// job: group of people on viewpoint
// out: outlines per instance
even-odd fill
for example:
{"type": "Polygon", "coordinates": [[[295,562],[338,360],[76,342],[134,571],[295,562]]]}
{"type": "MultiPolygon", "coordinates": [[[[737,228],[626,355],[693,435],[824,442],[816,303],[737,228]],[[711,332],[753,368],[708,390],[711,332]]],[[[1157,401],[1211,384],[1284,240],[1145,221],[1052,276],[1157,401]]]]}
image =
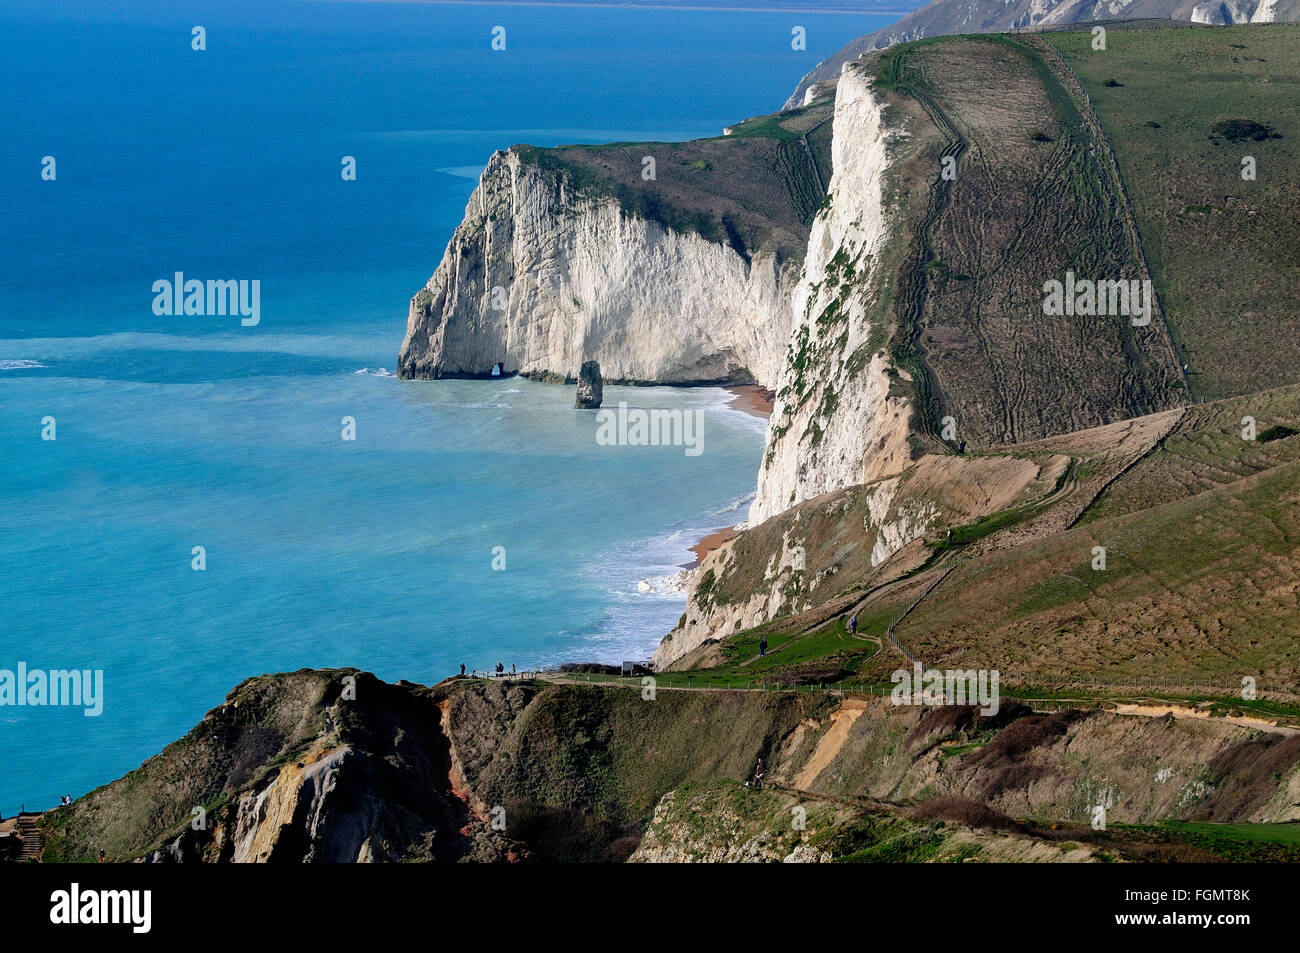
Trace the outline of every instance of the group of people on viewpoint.
{"type": "MultiPolygon", "coordinates": [[[[492,673],[496,677],[502,677],[505,673],[505,664],[499,661],[495,666],[492,673]]],[[[460,662],[460,676],[465,677],[467,673],[465,664],[460,662]]],[[[510,676],[517,675],[516,666],[513,662],[510,667],[510,676]]]]}
{"type": "MultiPolygon", "coordinates": [[[[759,657],[766,657],[768,646],[766,637],[761,637],[759,644],[759,657]]],[[[503,677],[505,673],[504,663],[497,661],[492,674],[496,677],[503,677]]],[[[849,621],[848,627],[851,634],[856,635],[858,623],[858,618],[855,613],[849,621]]],[[[467,672],[465,663],[460,663],[460,676],[465,677],[467,672]]],[[[516,667],[513,662],[510,667],[510,676],[516,675],[516,667]]]]}

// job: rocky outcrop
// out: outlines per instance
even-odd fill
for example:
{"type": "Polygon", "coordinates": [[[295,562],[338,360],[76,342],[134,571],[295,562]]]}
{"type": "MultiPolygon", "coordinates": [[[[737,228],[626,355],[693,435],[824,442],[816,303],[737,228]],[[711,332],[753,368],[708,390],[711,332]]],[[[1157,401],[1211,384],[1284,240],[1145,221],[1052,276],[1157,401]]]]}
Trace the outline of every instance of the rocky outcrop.
{"type": "Polygon", "coordinates": [[[836,94],[829,206],[813,222],[803,276],[792,296],[794,319],[789,349],[778,385],[750,523],[759,523],[807,498],[895,474],[909,461],[908,432],[911,411],[906,401],[890,398],[890,363],[883,349],[890,329],[878,303],[888,279],[880,262],[894,223],[884,195],[891,140],[884,100],[873,92],[867,69],[849,64],[840,80],[836,94]]]}
{"type": "Polygon", "coordinates": [[[579,373],[577,396],[575,402],[575,409],[595,409],[600,407],[603,399],[603,386],[600,367],[597,361],[588,361],[583,363],[579,373]]]}
{"type": "Polygon", "coordinates": [[[411,301],[407,332],[399,360],[399,374],[405,378],[486,377],[497,362],[508,372],[571,382],[585,360],[598,361],[605,381],[639,383],[758,382],[769,386],[776,380],[789,331],[789,298],[798,267],[784,268],[775,250],[739,248],[632,213],[615,196],[579,188],[564,170],[545,167],[514,149],[493,154],[433,277],[411,301]]]}
{"type": "Polygon", "coordinates": [[[454,782],[454,751],[445,730],[437,696],[410,684],[389,685],[355,669],[263,676],[241,684],[191,732],[121,780],[95,790],[62,811],[51,845],[54,860],[90,860],[100,846],[109,845],[109,861],[143,858],[157,862],[381,862],[520,856],[516,846],[479,822],[454,782]]]}
{"type": "Polygon", "coordinates": [[[1300,4],[1292,0],[1214,0],[1214,2],[1199,3],[1192,11],[1190,18],[1193,23],[1220,25],[1250,23],[1293,22],[1300,19],[1300,4]]]}

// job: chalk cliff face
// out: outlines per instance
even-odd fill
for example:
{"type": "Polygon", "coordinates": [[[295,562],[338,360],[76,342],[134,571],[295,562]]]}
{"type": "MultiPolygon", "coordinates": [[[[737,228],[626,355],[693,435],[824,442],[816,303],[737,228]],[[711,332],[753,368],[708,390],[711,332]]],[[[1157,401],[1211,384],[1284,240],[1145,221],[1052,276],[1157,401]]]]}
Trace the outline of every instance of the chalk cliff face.
{"type": "Polygon", "coordinates": [[[880,262],[892,225],[884,194],[891,135],[885,119],[885,103],[872,90],[867,73],[849,64],[840,79],[835,104],[832,175],[827,209],[813,222],[803,276],[792,296],[793,324],[787,357],[780,378],[750,523],[757,524],[812,496],[896,474],[908,460],[907,434],[911,412],[906,401],[890,398],[890,364],[884,351],[887,329],[875,305],[889,278],[880,262]]]}
{"type": "Polygon", "coordinates": [[[514,150],[496,153],[489,162],[435,273],[411,302],[407,333],[398,363],[401,376],[411,378],[487,376],[498,362],[505,372],[573,381],[585,360],[598,360],[606,382],[756,382],[770,387],[777,379],[789,332],[789,295],[798,276],[797,261],[782,268],[774,253],[748,252],[627,213],[615,198],[580,194],[562,173],[525,160],[514,150]]]}
{"type": "MultiPolygon", "coordinates": [[[[891,376],[897,374],[885,350],[889,270],[880,264],[887,245],[902,238],[884,194],[895,132],[887,122],[885,101],[873,91],[868,71],[852,63],[845,67],[836,91],[829,201],[812,224],[803,274],[792,295],[793,326],[768,428],[767,446],[747,524],[753,528],[814,497],[882,480],[867,493],[881,498],[865,527],[874,566],[925,531],[934,514],[893,510],[895,477],[909,464],[910,400],[891,396],[891,376]]],[[[665,669],[705,643],[809,607],[807,594],[823,580],[806,572],[807,544],[797,511],[792,525],[765,535],[766,548],[743,552],[732,542],[709,554],[692,581],[687,608],[676,628],[661,643],[652,658],[657,668],[665,669]],[[747,578],[746,596],[715,599],[713,588],[747,578]]],[[[848,500],[833,496],[821,508],[841,515],[853,506],[848,500]]]]}

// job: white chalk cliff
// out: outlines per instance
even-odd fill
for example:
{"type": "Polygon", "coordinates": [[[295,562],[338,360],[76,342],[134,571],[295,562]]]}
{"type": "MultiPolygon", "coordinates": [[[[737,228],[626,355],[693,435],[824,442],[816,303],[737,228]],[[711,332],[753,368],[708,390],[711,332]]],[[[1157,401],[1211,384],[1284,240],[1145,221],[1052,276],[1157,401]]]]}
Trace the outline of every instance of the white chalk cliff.
{"type": "MultiPolygon", "coordinates": [[[[896,236],[894,217],[885,201],[885,180],[890,168],[890,141],[897,133],[887,123],[885,101],[873,92],[867,71],[847,63],[837,85],[833,131],[830,201],[812,225],[803,275],[792,295],[793,320],[789,347],[778,384],[756,496],[747,521],[752,527],[819,495],[879,480],[879,506],[871,508],[874,566],[929,527],[933,513],[892,511],[898,480],[884,480],[901,472],[909,464],[910,403],[890,395],[890,362],[883,346],[888,334],[874,299],[889,279],[879,264],[885,243],[896,236]]],[[[793,573],[798,572],[799,539],[790,538],[769,555],[762,582],[745,601],[720,606],[696,597],[701,579],[711,584],[739,569],[731,542],[710,553],[701,566],[681,622],[659,646],[652,661],[661,670],[711,639],[718,639],[806,607],[791,599],[793,573]]]]}
{"type": "Polygon", "coordinates": [[[883,99],[873,93],[866,71],[847,63],[838,85],[834,114],[830,202],[812,225],[803,277],[792,295],[794,317],[789,351],[780,378],[750,523],[759,523],[810,497],[898,473],[908,460],[907,434],[910,414],[907,403],[889,397],[888,359],[883,349],[887,331],[870,308],[885,276],[880,273],[880,253],[889,235],[892,220],[883,198],[890,140],[883,99]]]}
{"type": "Polygon", "coordinates": [[[781,269],[775,256],[758,251],[748,261],[729,246],[625,213],[615,198],[575,194],[564,175],[524,160],[513,150],[493,154],[434,275],[412,301],[399,367],[403,377],[487,376],[498,362],[505,371],[547,379],[574,380],[584,360],[598,361],[604,381],[644,383],[754,382],[771,387],[779,373],[789,333],[789,295],[798,276],[797,260],[781,269]]]}
{"type": "Polygon", "coordinates": [[[1196,23],[1220,25],[1250,23],[1293,22],[1300,18],[1300,5],[1293,0],[1213,0],[1213,2],[1200,3],[1193,9],[1190,19],[1196,23]]]}

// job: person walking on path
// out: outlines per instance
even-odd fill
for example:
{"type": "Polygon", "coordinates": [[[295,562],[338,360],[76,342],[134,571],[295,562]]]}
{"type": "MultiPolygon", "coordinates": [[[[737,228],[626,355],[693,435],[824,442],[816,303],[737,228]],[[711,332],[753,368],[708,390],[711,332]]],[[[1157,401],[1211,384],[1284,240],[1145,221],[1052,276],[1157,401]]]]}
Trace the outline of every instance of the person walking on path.
{"type": "Polygon", "coordinates": [[[858,622],[857,616],[855,613],[850,620],[850,630],[851,634],[856,635],[857,626],[858,622]]]}

